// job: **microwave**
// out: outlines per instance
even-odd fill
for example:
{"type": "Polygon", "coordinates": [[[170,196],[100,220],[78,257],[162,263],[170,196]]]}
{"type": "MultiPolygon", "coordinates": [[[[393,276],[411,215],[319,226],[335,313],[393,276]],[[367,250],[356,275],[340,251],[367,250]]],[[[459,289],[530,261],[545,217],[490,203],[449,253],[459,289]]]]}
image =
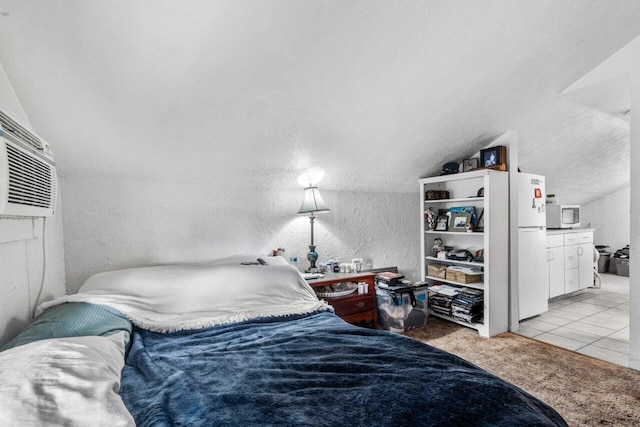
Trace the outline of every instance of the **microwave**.
{"type": "Polygon", "coordinates": [[[547,228],[556,228],[556,229],[580,227],[580,205],[575,205],[546,204],[546,216],[547,228]]]}

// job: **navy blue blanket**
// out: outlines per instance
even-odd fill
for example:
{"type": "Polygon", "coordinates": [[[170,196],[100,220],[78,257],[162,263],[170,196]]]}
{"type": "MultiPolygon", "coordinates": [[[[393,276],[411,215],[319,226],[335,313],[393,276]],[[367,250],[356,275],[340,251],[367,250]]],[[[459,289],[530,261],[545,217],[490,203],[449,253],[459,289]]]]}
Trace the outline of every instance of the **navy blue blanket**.
{"type": "Polygon", "coordinates": [[[401,335],[356,327],[346,323],[332,313],[324,312],[311,315],[249,321],[236,324],[167,334],[155,333],[135,328],[123,375],[120,394],[139,426],[209,426],[294,425],[298,426],[343,425],[379,426],[408,425],[485,425],[489,426],[567,425],[553,409],[516,387],[455,356],[401,335]]]}

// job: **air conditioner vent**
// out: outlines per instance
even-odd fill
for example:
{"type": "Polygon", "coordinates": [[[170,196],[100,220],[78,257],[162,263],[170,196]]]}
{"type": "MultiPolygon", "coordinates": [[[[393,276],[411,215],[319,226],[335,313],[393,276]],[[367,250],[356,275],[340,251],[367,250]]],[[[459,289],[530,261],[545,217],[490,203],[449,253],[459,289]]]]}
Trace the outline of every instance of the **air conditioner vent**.
{"type": "Polygon", "coordinates": [[[2,130],[11,134],[18,139],[32,148],[40,152],[44,152],[44,148],[41,139],[26,129],[0,110],[0,123],[2,126],[2,130]]]}
{"type": "Polygon", "coordinates": [[[34,134],[21,125],[16,120],[0,110],[0,217],[45,217],[55,215],[57,194],[57,175],[54,161],[50,146],[45,140],[34,134]]]}
{"type": "Polygon", "coordinates": [[[11,144],[6,144],[9,174],[8,197],[8,202],[19,205],[36,207],[48,209],[55,209],[56,204],[57,186],[57,182],[55,168],[47,163],[40,161],[36,158],[25,153],[11,144]]]}

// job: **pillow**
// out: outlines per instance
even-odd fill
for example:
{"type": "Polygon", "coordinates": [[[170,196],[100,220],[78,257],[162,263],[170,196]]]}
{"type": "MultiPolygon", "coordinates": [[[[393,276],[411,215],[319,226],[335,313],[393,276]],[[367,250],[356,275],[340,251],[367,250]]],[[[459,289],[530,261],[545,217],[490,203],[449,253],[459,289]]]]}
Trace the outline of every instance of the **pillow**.
{"type": "Polygon", "coordinates": [[[136,326],[156,332],[170,332],[187,329],[195,329],[265,317],[271,317],[310,313],[330,308],[325,302],[319,301],[315,293],[302,277],[297,269],[289,264],[281,257],[268,257],[261,265],[255,256],[235,256],[206,263],[157,266],[136,268],[100,273],[89,278],[75,295],[68,295],[40,306],[39,310],[66,302],[84,302],[109,306],[126,315],[136,326]]]}
{"type": "Polygon", "coordinates": [[[49,308],[38,316],[29,326],[1,349],[4,350],[42,339],[95,335],[100,336],[108,336],[123,331],[127,347],[133,324],[122,314],[110,307],[78,302],[69,302],[49,308]]]}
{"type": "Polygon", "coordinates": [[[121,373],[124,363],[124,332],[107,337],[89,336],[41,340],[0,352],[0,425],[32,426],[53,425],[136,426],[118,393],[121,373]]]}

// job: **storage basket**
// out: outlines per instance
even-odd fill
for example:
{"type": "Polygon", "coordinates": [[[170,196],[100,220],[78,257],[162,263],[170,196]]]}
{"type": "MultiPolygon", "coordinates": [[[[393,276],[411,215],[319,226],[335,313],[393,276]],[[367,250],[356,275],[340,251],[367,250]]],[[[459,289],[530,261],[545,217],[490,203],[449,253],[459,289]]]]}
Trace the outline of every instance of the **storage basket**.
{"type": "Polygon", "coordinates": [[[395,292],[382,289],[376,287],[376,296],[378,312],[378,324],[380,328],[394,332],[403,332],[412,329],[426,327],[428,312],[428,291],[426,288],[407,291],[395,292]],[[412,292],[414,297],[415,305],[412,304],[412,300],[410,292],[412,292]]]}
{"type": "Polygon", "coordinates": [[[445,279],[446,277],[446,266],[441,264],[428,264],[427,268],[427,272],[428,276],[438,278],[445,279]]]}
{"type": "Polygon", "coordinates": [[[448,280],[464,284],[482,282],[482,274],[467,274],[463,272],[454,270],[446,269],[446,280],[448,280]]]}

